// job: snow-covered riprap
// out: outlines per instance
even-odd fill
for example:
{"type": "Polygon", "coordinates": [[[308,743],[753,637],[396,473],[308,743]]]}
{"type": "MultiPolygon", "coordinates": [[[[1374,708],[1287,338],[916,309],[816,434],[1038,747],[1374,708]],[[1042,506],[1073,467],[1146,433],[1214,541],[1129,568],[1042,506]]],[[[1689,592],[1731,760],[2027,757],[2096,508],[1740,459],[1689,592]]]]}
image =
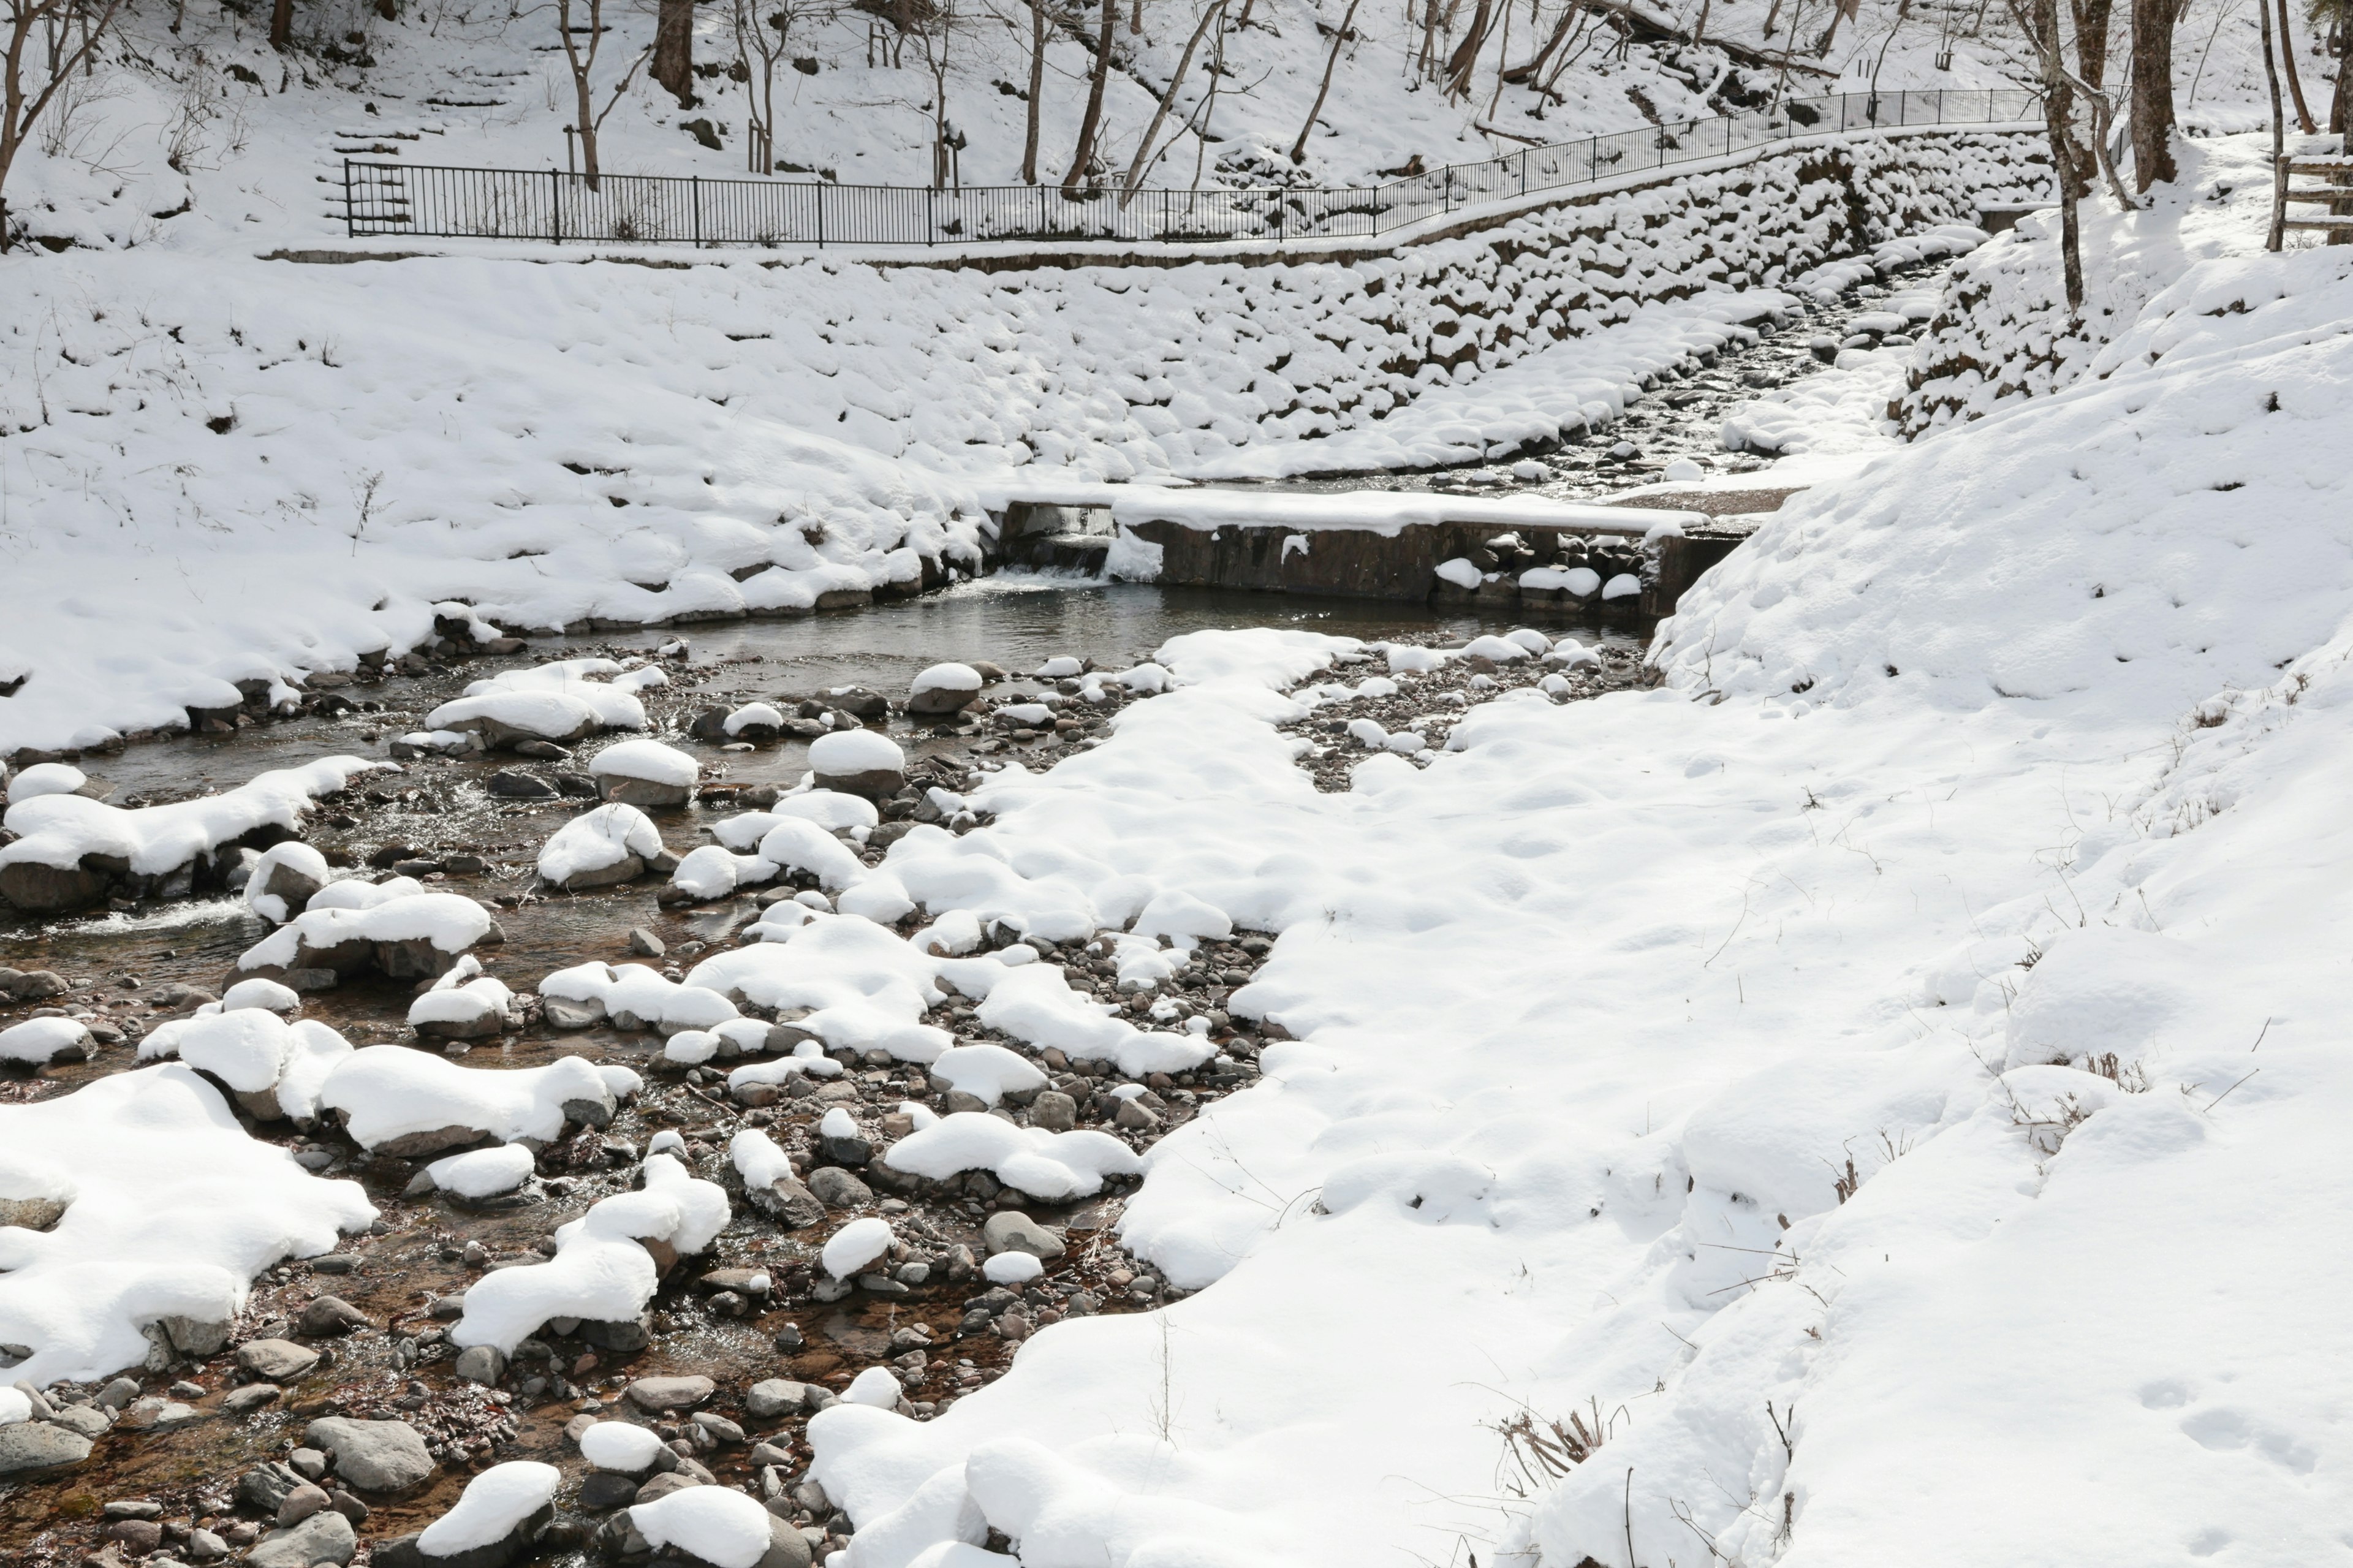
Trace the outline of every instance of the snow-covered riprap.
{"type": "Polygon", "coordinates": [[[817,1474],[860,1523],[857,1568],[896,1567],[998,1531],[1026,1563],[1356,1563],[1473,1545],[1482,1562],[1901,1561],[1940,1541],[1972,1561],[2160,1561],[2232,1551],[2325,1559],[2348,1501],[2337,1262],[2309,1244],[2353,1198],[2336,1138],[2353,1092],[2335,1035],[2353,850],[2334,804],[2353,742],[2353,519],[2341,467],[2353,264],[2331,250],[2262,258],[2249,200],[2208,220],[2192,199],[2137,217],[2118,241],[2228,251],[2184,265],[2115,336],[2109,372],[1886,458],[1777,515],[1661,636],[1665,688],[1564,706],[1500,700],[1462,720],[1433,766],[1374,755],[1345,795],[1316,795],[1277,727],[1338,644],[1299,633],[1202,637],[1163,650],[1180,687],[1127,718],[1111,746],[985,792],[996,824],[967,838],[1025,884],[1096,901],[1178,892],[1282,938],[1233,1004],[1301,1037],[1264,1053],[1267,1079],[1158,1145],[1123,1234],[1195,1297],[1152,1317],[1071,1321],[1034,1336],[1006,1379],[927,1423],[847,1402],[812,1419],[817,1474]]]}
{"type": "MultiPolygon", "coordinates": [[[[0,604],[0,750],[94,748],[315,687],[442,637],[497,645],[505,633],[804,613],[917,589],[983,565],[989,498],[1015,477],[1138,479],[1444,461],[1551,439],[1620,408],[1646,376],[1738,333],[1741,287],[1771,287],[1898,236],[1973,220],[1978,200],[2015,201],[2044,181],[2033,137],[1971,133],[1850,137],[1515,218],[1480,234],[1340,260],[1002,270],[699,256],[685,270],[456,257],[334,268],[145,249],[48,259],[0,300],[0,423],[7,426],[10,561],[0,604]],[[1536,412],[1512,395],[1378,437],[1395,411],[1563,345],[1571,396],[1536,412]],[[1579,372],[1577,344],[1659,310],[1664,326],[1606,339],[1579,372]]],[[[496,713],[478,703],[445,721],[497,743],[496,713]]]]}

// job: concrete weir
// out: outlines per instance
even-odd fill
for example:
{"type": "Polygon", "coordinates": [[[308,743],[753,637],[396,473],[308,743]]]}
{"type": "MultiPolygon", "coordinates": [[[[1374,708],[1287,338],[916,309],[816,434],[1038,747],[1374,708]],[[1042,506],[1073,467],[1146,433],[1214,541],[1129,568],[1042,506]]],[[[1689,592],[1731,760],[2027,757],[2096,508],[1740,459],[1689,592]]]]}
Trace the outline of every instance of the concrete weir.
{"type": "Polygon", "coordinates": [[[1639,622],[1669,615],[1691,583],[1739,543],[1746,531],[1696,511],[1571,503],[1538,498],[1480,498],[1424,491],[1290,491],[1082,485],[991,498],[1001,563],[1164,584],[1452,605],[1559,604],[1601,618],[1639,622]]]}

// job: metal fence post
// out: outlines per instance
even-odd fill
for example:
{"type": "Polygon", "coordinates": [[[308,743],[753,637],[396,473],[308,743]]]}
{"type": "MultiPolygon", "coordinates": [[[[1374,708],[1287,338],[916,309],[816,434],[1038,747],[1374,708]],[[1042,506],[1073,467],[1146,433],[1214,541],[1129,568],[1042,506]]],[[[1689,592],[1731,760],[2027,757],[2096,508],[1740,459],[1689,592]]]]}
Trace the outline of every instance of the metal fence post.
{"type": "Polygon", "coordinates": [[[551,184],[550,224],[552,243],[560,244],[562,239],[560,207],[561,186],[559,174],[551,167],[548,173],[551,184]]]}
{"type": "Polygon", "coordinates": [[[346,157],[343,161],[343,190],[345,207],[347,238],[354,237],[356,233],[353,209],[352,175],[352,161],[346,157]]]}
{"type": "Polygon", "coordinates": [[[700,191],[700,174],[691,176],[691,195],[692,216],[693,244],[698,249],[703,246],[700,191]]]}
{"type": "Polygon", "coordinates": [[[821,251],[825,246],[825,226],[824,222],[825,205],[824,197],[825,183],[821,178],[815,183],[817,246],[821,251]]]}

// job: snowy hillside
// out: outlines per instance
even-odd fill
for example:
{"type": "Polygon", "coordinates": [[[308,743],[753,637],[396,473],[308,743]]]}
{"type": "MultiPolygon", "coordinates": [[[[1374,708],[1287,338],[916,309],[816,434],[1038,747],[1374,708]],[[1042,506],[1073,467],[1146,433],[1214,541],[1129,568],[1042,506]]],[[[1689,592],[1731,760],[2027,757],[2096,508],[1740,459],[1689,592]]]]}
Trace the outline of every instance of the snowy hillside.
{"type": "MultiPolygon", "coordinates": [[[[1817,0],[1687,0],[1673,13],[1641,7],[1630,36],[1601,12],[1512,5],[1493,14],[1468,90],[1452,96],[1423,68],[1422,13],[1413,5],[1348,8],[1336,0],[1243,0],[1228,16],[1223,74],[1208,72],[1209,43],[1197,49],[1141,177],[1149,184],[1375,182],[1384,174],[1485,158],[1525,145],[1753,107],[1789,95],[1848,89],[2017,86],[2030,79],[2001,5],[1866,0],[1818,55],[1831,9],[1817,0]],[[1316,99],[1342,14],[1354,17],[1302,164],[1288,156],[1316,99]],[[1782,65],[1795,26],[1806,45],[1782,65]]],[[[296,7],[296,49],[272,51],[259,16],[199,0],[170,32],[162,5],[148,0],[124,15],[120,68],[65,99],[62,114],[10,175],[9,201],[33,233],[104,246],[201,243],[264,250],[340,232],[343,160],[539,169],[571,166],[565,130],[578,115],[553,13],[437,0],[408,5],[321,0],[296,7]]],[[[872,9],[777,3],[761,12],[790,16],[776,71],[775,174],[789,179],[916,185],[932,184],[936,95],[924,42],[944,32],[944,116],[961,147],[948,175],[965,185],[1019,182],[1026,138],[1029,12],[968,1],[912,42],[872,9]]],[[[698,11],[691,108],[630,68],[652,38],[650,6],[610,5],[593,79],[607,170],[726,178],[745,173],[745,89],[725,74],[738,57],[730,11],[711,0],[698,11]]],[[[1200,16],[1187,0],[1123,5],[1095,162],[1114,183],[1124,177],[1200,16]]],[[[2252,16],[2197,0],[2184,20],[2176,93],[2190,123],[2242,124],[2262,87],[2252,16]]],[[[1039,179],[1055,184],[1068,167],[1088,95],[1090,12],[1056,13],[1040,97],[1039,179]]],[[[1474,24],[1464,6],[1446,6],[1438,52],[1461,43],[1474,24]]],[[[2298,42],[2316,96],[2318,40],[2298,42]]]]}

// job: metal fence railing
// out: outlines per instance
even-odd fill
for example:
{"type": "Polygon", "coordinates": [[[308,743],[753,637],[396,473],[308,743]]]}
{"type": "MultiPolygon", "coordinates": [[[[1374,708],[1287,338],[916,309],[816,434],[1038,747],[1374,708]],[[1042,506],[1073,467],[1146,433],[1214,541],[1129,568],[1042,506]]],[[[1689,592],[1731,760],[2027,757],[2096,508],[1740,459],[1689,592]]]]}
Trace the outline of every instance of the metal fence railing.
{"type": "Polygon", "coordinates": [[[1462,208],[1751,151],[1794,137],[1843,130],[2028,122],[2038,119],[2038,96],[2026,90],[1934,90],[1789,99],[1776,110],[1663,124],[1525,150],[1370,186],[1141,189],[1124,204],[1116,189],[1066,193],[1051,186],[928,188],[605,174],[592,190],[585,176],[559,172],[462,168],[346,161],[343,195],[347,234],[776,247],[1102,241],[1197,243],[1368,237],[1462,208]]]}

